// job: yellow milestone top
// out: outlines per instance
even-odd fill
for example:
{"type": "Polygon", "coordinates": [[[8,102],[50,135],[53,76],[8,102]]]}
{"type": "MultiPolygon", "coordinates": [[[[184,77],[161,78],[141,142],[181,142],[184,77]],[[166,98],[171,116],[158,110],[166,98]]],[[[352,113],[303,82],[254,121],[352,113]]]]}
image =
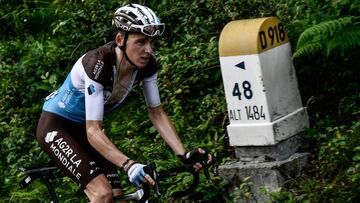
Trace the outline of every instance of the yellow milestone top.
{"type": "Polygon", "coordinates": [[[287,34],[283,25],[277,18],[273,17],[267,17],[265,18],[251,19],[245,20],[241,20],[233,21],[227,24],[223,29],[220,36],[219,45],[219,53],[220,57],[226,56],[249,55],[253,54],[257,54],[275,47],[279,46],[288,42],[288,38],[287,34]]]}

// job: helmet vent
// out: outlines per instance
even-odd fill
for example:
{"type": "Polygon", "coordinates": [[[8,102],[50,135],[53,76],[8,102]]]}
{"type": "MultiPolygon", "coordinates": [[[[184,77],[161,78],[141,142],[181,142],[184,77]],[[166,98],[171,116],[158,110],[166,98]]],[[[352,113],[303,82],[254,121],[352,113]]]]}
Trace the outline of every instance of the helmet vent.
{"type": "Polygon", "coordinates": [[[148,7],[137,4],[130,4],[120,8],[116,10],[113,17],[112,24],[116,29],[120,28],[126,31],[136,32],[140,32],[146,35],[151,36],[157,35],[161,36],[164,31],[165,25],[161,23],[159,19],[153,11],[148,7]]]}

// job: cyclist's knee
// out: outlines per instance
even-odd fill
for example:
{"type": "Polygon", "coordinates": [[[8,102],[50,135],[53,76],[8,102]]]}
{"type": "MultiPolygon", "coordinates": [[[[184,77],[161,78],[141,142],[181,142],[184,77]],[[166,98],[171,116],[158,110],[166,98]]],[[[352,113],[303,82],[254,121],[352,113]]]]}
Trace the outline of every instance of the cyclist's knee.
{"type": "Polygon", "coordinates": [[[95,199],[97,200],[101,200],[99,201],[109,203],[113,202],[113,194],[111,189],[109,190],[102,190],[102,191],[95,194],[95,199]]]}
{"type": "Polygon", "coordinates": [[[106,176],[100,175],[99,175],[91,181],[89,183],[86,187],[85,192],[88,197],[92,203],[104,202],[108,203],[113,202],[113,192],[111,186],[105,177],[106,176]]]}
{"type": "Polygon", "coordinates": [[[114,196],[124,195],[123,194],[123,193],[122,189],[118,188],[114,188],[112,189],[113,195],[114,196]]]}
{"type": "Polygon", "coordinates": [[[109,203],[113,202],[113,195],[112,190],[109,190],[99,187],[100,188],[95,191],[92,191],[88,189],[85,189],[85,192],[89,199],[91,203],[109,203]]]}

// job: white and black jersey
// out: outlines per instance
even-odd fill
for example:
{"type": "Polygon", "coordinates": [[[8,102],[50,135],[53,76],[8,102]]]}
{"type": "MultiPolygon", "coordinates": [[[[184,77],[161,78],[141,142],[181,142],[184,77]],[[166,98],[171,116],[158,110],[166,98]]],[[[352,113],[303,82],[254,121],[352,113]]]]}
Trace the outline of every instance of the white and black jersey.
{"type": "Polygon", "coordinates": [[[104,112],[114,109],[121,104],[135,85],[142,81],[143,83],[143,91],[145,98],[148,107],[158,107],[161,103],[157,83],[157,71],[158,67],[155,57],[151,57],[146,68],[135,69],[129,77],[124,79],[120,77],[121,67],[117,67],[116,62],[116,56],[115,51],[116,43],[112,41],[98,48],[88,52],[78,59],[64,82],[60,88],[52,93],[47,97],[43,107],[43,111],[51,112],[71,120],[78,123],[83,123],[87,120],[103,120],[104,112]]]}

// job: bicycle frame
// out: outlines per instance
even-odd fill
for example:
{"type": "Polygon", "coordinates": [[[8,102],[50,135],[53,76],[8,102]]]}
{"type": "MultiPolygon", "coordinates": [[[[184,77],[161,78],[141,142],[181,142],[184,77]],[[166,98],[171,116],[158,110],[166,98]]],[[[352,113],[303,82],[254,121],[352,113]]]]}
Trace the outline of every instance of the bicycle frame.
{"type": "Polygon", "coordinates": [[[25,168],[21,168],[19,169],[27,175],[20,183],[21,188],[25,188],[30,185],[33,181],[39,178],[43,181],[46,186],[51,198],[51,203],[59,203],[59,201],[54,189],[50,181],[50,177],[54,171],[58,169],[58,168],[54,166],[49,166],[51,167],[30,168],[26,169],[25,168]]]}
{"type": "MultiPolygon", "coordinates": [[[[148,174],[155,180],[155,185],[152,187],[155,191],[158,196],[161,195],[158,188],[158,181],[161,179],[172,176],[175,176],[181,173],[190,173],[193,177],[193,181],[191,185],[186,189],[182,191],[176,192],[174,194],[175,197],[180,197],[185,196],[191,193],[197,186],[199,182],[199,174],[194,169],[192,165],[186,165],[174,168],[164,171],[157,172],[155,163],[150,163],[145,169],[148,174]]],[[[21,188],[25,188],[31,184],[34,180],[39,179],[43,181],[46,186],[51,198],[51,203],[59,203],[57,195],[50,181],[50,177],[54,171],[58,170],[58,168],[54,166],[49,167],[27,168],[28,169],[21,168],[19,169],[27,175],[20,183],[21,188]]],[[[151,190],[150,185],[144,184],[142,189],[139,189],[135,192],[113,197],[115,202],[123,201],[132,200],[138,201],[140,203],[145,203],[149,199],[151,190]]],[[[209,178],[208,175],[207,167],[204,167],[206,177],[209,178]]]]}

